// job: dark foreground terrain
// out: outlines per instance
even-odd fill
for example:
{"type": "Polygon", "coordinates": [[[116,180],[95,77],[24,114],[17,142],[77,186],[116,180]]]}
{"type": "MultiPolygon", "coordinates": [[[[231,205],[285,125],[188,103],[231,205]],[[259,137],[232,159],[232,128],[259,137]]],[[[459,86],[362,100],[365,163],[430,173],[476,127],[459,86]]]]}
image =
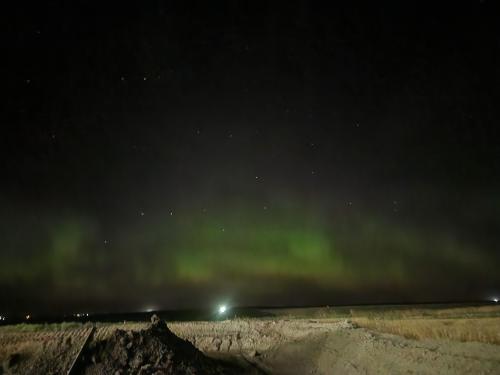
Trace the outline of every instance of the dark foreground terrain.
{"type": "Polygon", "coordinates": [[[74,374],[242,374],[408,374],[500,374],[500,307],[494,306],[429,309],[412,307],[340,309],[328,308],[273,310],[273,317],[236,319],[220,321],[178,322],[166,323],[155,318],[152,323],[129,322],[100,324],[90,323],[81,324],[31,325],[27,324],[0,327],[0,349],[1,373],[6,374],[74,374]]]}

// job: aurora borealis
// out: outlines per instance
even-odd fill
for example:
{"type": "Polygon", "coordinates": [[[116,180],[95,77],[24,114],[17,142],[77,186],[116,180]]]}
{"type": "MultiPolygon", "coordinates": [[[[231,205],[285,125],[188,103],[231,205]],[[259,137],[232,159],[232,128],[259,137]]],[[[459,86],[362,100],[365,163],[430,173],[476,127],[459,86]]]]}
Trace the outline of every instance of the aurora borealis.
{"type": "Polygon", "coordinates": [[[480,300],[500,291],[497,227],[500,223],[498,123],[498,51],[491,48],[499,31],[488,2],[438,7],[422,4],[407,8],[394,2],[376,3],[367,8],[354,5],[312,5],[305,1],[276,3],[222,2],[212,7],[197,1],[181,2],[162,0],[147,5],[117,4],[99,5],[84,1],[15,5],[10,9],[7,80],[10,96],[3,114],[2,158],[3,180],[0,190],[0,279],[2,311],[52,310],[129,311],[151,306],[161,308],[208,307],[222,300],[238,305],[281,305],[480,300]],[[424,14],[429,23],[425,28],[419,23],[424,14]]]}

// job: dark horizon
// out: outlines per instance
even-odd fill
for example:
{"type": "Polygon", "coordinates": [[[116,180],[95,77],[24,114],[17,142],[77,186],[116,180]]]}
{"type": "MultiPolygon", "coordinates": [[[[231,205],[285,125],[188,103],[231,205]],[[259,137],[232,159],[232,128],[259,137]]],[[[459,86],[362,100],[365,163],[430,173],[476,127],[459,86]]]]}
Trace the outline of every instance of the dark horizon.
{"type": "Polygon", "coordinates": [[[5,319],[1,321],[0,325],[8,325],[20,323],[48,324],[73,321],[80,322],[117,322],[148,321],[152,315],[156,314],[167,321],[199,321],[227,319],[232,317],[249,318],[262,318],[283,315],[284,310],[326,310],[336,314],[350,314],[350,310],[354,309],[358,311],[382,309],[391,309],[402,310],[423,308],[428,309],[449,309],[491,306],[495,306],[499,303],[492,300],[462,301],[451,300],[447,301],[424,301],[416,302],[410,301],[346,304],[341,303],[337,304],[275,305],[224,305],[228,309],[222,315],[218,310],[221,304],[202,307],[191,307],[164,309],[160,308],[113,310],[99,310],[95,311],[78,309],[60,310],[25,310],[1,315],[5,319]]]}
{"type": "Polygon", "coordinates": [[[500,94],[500,26],[494,1],[434,2],[397,2],[314,4],[307,1],[221,1],[215,4],[199,1],[108,2],[55,0],[44,4],[32,1],[4,6],[7,19],[3,74],[8,99],[3,102],[0,201],[0,314],[44,311],[132,311],[156,305],[159,309],[209,308],[223,301],[239,305],[319,305],[435,301],[487,301],[500,294],[498,231],[500,224],[500,94]]]}

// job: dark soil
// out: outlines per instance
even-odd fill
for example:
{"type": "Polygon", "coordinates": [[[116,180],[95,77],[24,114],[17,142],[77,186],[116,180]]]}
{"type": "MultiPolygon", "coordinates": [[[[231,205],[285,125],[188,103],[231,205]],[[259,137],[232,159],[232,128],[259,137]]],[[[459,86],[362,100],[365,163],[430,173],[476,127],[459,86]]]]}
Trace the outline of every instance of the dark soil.
{"type": "Polygon", "coordinates": [[[139,331],[132,331],[116,330],[112,336],[108,339],[91,343],[84,353],[80,365],[81,371],[86,374],[112,374],[116,375],[135,374],[145,375],[150,374],[158,375],[183,374],[221,374],[232,374],[239,373],[238,369],[216,360],[205,356],[202,352],[195,348],[190,342],[183,340],[170,331],[165,322],[154,316],[150,328],[139,331]]]}

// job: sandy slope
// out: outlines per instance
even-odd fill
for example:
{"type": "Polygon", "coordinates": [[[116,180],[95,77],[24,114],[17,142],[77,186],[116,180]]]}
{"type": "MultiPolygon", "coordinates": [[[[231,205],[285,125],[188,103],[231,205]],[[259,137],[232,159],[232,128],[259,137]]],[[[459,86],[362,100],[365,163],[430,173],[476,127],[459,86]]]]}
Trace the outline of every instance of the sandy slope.
{"type": "Polygon", "coordinates": [[[315,332],[301,339],[280,345],[255,358],[256,363],[268,373],[275,374],[500,374],[500,347],[486,344],[439,341],[421,341],[407,340],[397,336],[373,333],[363,329],[351,329],[341,328],[333,332],[329,330],[321,333],[315,332]]]}
{"type": "Polygon", "coordinates": [[[196,324],[181,324],[173,325],[173,330],[189,339],[197,341],[199,346],[207,352],[242,352],[249,361],[268,374],[500,374],[500,346],[481,343],[465,343],[452,341],[430,340],[420,341],[410,340],[397,336],[378,333],[361,328],[356,328],[347,321],[320,320],[310,320],[234,322],[196,324]],[[210,332],[218,334],[211,337],[210,332]],[[258,352],[256,356],[254,350],[258,352]]]}

